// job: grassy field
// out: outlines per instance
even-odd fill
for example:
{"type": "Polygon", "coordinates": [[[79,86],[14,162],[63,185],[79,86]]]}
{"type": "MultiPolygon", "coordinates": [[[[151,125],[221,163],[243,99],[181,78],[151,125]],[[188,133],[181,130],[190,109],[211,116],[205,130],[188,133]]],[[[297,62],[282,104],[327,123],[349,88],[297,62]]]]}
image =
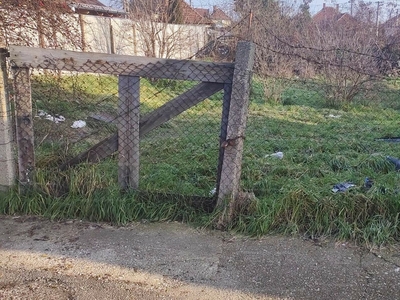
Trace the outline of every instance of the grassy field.
{"type": "MultiPolygon", "coordinates": [[[[382,137],[400,137],[400,100],[397,81],[385,84],[375,98],[360,96],[356,102],[333,108],[326,104],[318,84],[306,85],[299,83],[279,84],[272,96],[270,92],[275,82],[254,78],[243,159],[242,188],[254,192],[258,200],[256,206],[238,215],[230,225],[230,229],[246,234],[259,236],[274,232],[304,235],[308,237],[331,236],[340,239],[350,239],[371,246],[389,243],[399,239],[400,187],[400,175],[385,156],[400,157],[400,143],[392,143],[376,140],[382,137]],[[342,182],[352,182],[355,186],[344,192],[332,193],[333,186],[342,182]],[[267,156],[278,151],[283,152],[283,159],[267,156]],[[363,186],[366,176],[374,181],[371,187],[363,186]]],[[[79,218],[123,224],[135,220],[145,219],[153,221],[178,220],[211,227],[219,212],[208,213],[191,205],[181,197],[166,196],[171,194],[209,196],[215,186],[217,170],[221,108],[221,94],[216,95],[150,133],[141,142],[140,190],[151,192],[145,196],[132,192],[120,192],[117,183],[117,157],[111,157],[98,164],[86,164],[61,172],[56,166],[115,131],[115,125],[107,125],[87,118],[91,112],[116,114],[117,82],[114,77],[85,75],[56,80],[42,76],[33,81],[33,94],[36,109],[61,114],[68,120],[62,124],[54,124],[46,120],[35,119],[35,131],[37,166],[35,188],[23,195],[13,192],[0,202],[0,212],[8,214],[22,213],[42,215],[53,218],[79,218]],[[70,129],[71,121],[86,118],[89,126],[79,131],[70,129]],[[163,199],[153,196],[157,192],[165,193],[163,199]]],[[[161,81],[155,82],[142,80],[141,112],[145,113],[164,103],[191,86],[191,84],[161,81]]]]}

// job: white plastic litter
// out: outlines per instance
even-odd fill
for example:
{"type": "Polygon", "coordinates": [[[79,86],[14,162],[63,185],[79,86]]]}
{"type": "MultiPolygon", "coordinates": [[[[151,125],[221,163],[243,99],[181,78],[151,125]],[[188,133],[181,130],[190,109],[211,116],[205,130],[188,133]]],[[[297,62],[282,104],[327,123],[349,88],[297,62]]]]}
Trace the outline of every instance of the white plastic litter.
{"type": "Polygon", "coordinates": [[[216,188],[214,188],[210,191],[209,195],[211,196],[215,195],[216,191],[216,188]]]}
{"type": "Polygon", "coordinates": [[[274,152],[276,153],[266,155],[265,157],[275,157],[281,159],[282,159],[284,155],[283,152],[274,152]]]}
{"type": "Polygon", "coordinates": [[[65,121],[65,117],[64,117],[60,115],[53,116],[49,115],[44,118],[48,120],[49,120],[55,123],[63,122],[65,121]]]}
{"type": "Polygon", "coordinates": [[[71,128],[82,128],[86,126],[86,122],[82,120],[77,120],[79,121],[74,121],[74,122],[71,126],[71,128]]]}
{"type": "Polygon", "coordinates": [[[328,117],[333,118],[340,118],[341,116],[342,115],[337,115],[329,114],[328,117]]]}
{"type": "Polygon", "coordinates": [[[38,116],[47,120],[49,120],[55,123],[64,122],[66,118],[61,115],[57,115],[53,116],[42,110],[39,110],[38,112],[38,116]]]}
{"type": "Polygon", "coordinates": [[[41,117],[45,117],[47,114],[45,111],[41,110],[38,111],[38,116],[41,117]]]}

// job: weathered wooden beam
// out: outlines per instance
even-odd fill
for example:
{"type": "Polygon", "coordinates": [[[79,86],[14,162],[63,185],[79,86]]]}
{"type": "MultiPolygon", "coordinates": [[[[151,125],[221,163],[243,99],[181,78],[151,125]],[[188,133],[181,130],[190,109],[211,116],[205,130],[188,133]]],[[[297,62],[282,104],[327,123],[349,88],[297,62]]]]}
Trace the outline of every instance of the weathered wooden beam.
{"type": "Polygon", "coordinates": [[[140,77],[123,76],[119,76],[119,80],[118,84],[119,88],[119,100],[118,137],[119,135],[118,144],[118,181],[121,188],[126,189],[130,188],[134,189],[138,189],[139,185],[139,135],[140,105],[140,77]]]}
{"type": "MultiPolygon", "coordinates": [[[[223,89],[224,85],[219,83],[200,83],[191,89],[180,95],[152,112],[141,118],[139,125],[139,135],[142,136],[188,109],[194,106],[215,93],[223,89]]],[[[82,162],[97,162],[109,156],[118,150],[118,134],[116,133],[95,145],[88,150],[80,154],[64,164],[60,168],[63,170],[71,166],[77,165],[82,162]]]]}
{"type": "Polygon", "coordinates": [[[18,46],[10,46],[10,59],[13,66],[46,69],[70,71],[86,72],[119,75],[136,76],[152,78],[164,78],[182,80],[190,80],[206,82],[227,83],[231,83],[233,74],[234,67],[234,63],[221,63],[203,62],[191,60],[182,60],[166,59],[97,53],[87,53],[62,50],[56,50],[37,48],[18,46]]]}
{"type": "Polygon", "coordinates": [[[220,219],[220,225],[225,225],[229,223],[235,212],[240,193],[240,180],[242,163],[243,143],[247,119],[252,70],[254,63],[255,46],[251,42],[243,41],[238,43],[236,55],[235,71],[232,86],[230,105],[226,138],[220,145],[224,148],[222,169],[219,181],[217,206],[224,209],[220,219]]]}
{"type": "Polygon", "coordinates": [[[20,187],[33,185],[33,172],[35,167],[34,144],[33,117],[32,112],[31,86],[29,68],[13,68],[14,87],[14,91],[16,123],[16,134],[18,154],[18,170],[20,187]]]}

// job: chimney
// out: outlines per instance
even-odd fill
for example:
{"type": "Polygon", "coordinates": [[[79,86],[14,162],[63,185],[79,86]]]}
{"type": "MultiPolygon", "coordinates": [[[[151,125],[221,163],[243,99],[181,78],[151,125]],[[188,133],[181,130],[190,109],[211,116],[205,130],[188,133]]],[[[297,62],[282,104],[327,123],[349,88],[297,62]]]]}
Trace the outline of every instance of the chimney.
{"type": "Polygon", "coordinates": [[[323,3],[323,9],[325,9],[326,5],[326,3],[323,3]]]}
{"type": "Polygon", "coordinates": [[[339,4],[336,4],[336,9],[338,13],[339,11],[339,4]]]}

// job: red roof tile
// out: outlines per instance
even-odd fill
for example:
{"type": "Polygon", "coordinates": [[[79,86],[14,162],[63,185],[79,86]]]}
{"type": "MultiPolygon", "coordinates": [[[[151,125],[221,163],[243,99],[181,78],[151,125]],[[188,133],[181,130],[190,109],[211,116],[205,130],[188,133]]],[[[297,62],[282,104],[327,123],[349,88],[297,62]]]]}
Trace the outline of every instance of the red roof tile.
{"type": "Polygon", "coordinates": [[[314,23],[318,25],[331,23],[332,24],[338,24],[342,26],[353,27],[359,26],[361,24],[354,17],[347,13],[342,13],[336,8],[323,6],[325,7],[315,15],[314,15],[312,19],[314,23]]]}
{"type": "Polygon", "coordinates": [[[209,13],[208,9],[199,9],[191,7],[191,6],[184,1],[182,0],[182,8],[184,20],[185,25],[186,24],[211,24],[211,22],[208,17],[209,13]]]}
{"type": "Polygon", "coordinates": [[[210,17],[214,20],[222,20],[231,21],[231,18],[223,11],[219,8],[215,6],[214,5],[213,12],[210,17]]]}
{"type": "Polygon", "coordinates": [[[315,23],[328,22],[330,22],[338,20],[340,18],[341,14],[338,10],[332,7],[324,7],[323,9],[313,16],[313,18],[312,18],[315,23]]]}
{"type": "Polygon", "coordinates": [[[197,13],[203,17],[208,18],[209,16],[209,9],[197,8],[193,8],[197,13]]]}
{"type": "Polygon", "coordinates": [[[398,15],[396,16],[391,18],[386,21],[383,25],[383,27],[388,27],[386,28],[395,27],[399,27],[400,25],[400,15],[398,15]]]}

